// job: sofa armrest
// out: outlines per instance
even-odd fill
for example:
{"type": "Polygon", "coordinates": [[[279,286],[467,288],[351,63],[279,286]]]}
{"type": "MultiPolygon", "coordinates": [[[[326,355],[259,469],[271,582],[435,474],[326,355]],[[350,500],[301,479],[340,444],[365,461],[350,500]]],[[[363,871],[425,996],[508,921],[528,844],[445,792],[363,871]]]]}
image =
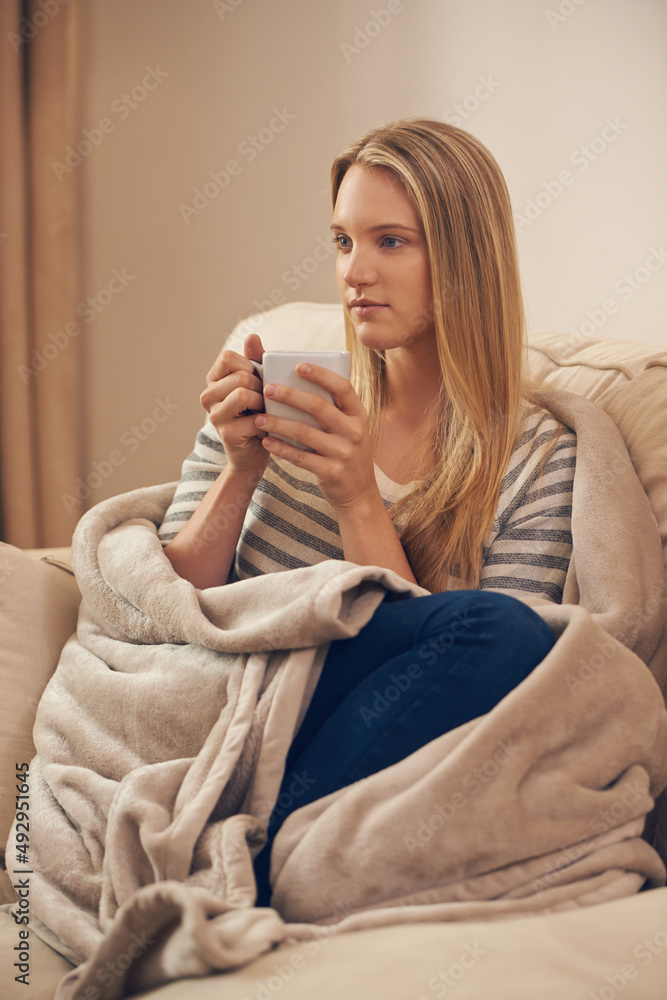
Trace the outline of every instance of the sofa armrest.
{"type": "Polygon", "coordinates": [[[14,764],[29,763],[35,754],[32,733],[38,702],[57,664],[63,644],[75,630],[80,598],[80,594],[65,551],[47,550],[44,558],[37,558],[11,545],[0,543],[0,691],[0,760],[4,761],[0,780],[0,850],[3,854],[8,834],[14,818],[15,804],[14,764]]]}
{"type": "Polygon", "coordinates": [[[45,562],[55,565],[72,573],[71,547],[57,547],[55,548],[22,549],[22,551],[27,555],[45,562]]]}

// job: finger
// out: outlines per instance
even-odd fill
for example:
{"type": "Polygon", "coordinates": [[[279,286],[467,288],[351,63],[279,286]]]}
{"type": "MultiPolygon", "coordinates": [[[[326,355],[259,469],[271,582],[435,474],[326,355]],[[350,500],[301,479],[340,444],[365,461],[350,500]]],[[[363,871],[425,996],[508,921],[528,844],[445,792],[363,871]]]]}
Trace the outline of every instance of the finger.
{"type": "Polygon", "coordinates": [[[272,442],[285,438],[298,443],[293,447],[302,447],[330,462],[336,462],[343,468],[348,467],[363,442],[364,428],[360,421],[339,414],[346,423],[343,434],[333,432],[301,422],[264,413],[255,416],[255,424],[271,438],[267,446],[269,450],[272,446],[272,442]]]}
{"type": "Polygon", "coordinates": [[[331,441],[331,435],[322,430],[294,420],[282,418],[264,413],[255,416],[255,426],[277,441],[280,439],[275,435],[295,441],[314,452],[327,455],[335,451],[331,441]]]}
{"type": "Polygon", "coordinates": [[[206,379],[207,384],[218,381],[237,371],[245,371],[255,375],[255,370],[250,360],[242,355],[230,350],[223,350],[216,359],[213,365],[207,374],[206,379]]]}
{"type": "Polygon", "coordinates": [[[261,443],[264,449],[274,456],[287,461],[301,469],[312,474],[320,481],[340,481],[345,472],[346,464],[344,460],[328,457],[302,449],[271,436],[267,436],[262,439],[261,443]]]}
{"type": "Polygon", "coordinates": [[[272,401],[291,406],[313,417],[322,428],[328,432],[340,434],[345,437],[350,431],[350,420],[355,420],[361,424],[366,415],[360,401],[358,407],[352,402],[348,404],[353,412],[341,410],[336,404],[316,393],[281,385],[271,383],[264,386],[264,396],[272,401]]]}
{"type": "Polygon", "coordinates": [[[363,408],[358,396],[349,380],[337,373],[318,365],[302,362],[297,365],[295,370],[301,378],[318,385],[327,390],[331,395],[337,408],[346,413],[355,414],[363,408]]]}
{"type": "Polygon", "coordinates": [[[215,408],[217,414],[221,419],[230,420],[242,414],[262,412],[264,408],[264,398],[261,392],[261,383],[257,377],[246,372],[240,371],[208,385],[200,395],[200,402],[210,415],[215,408]]]}
{"type": "Polygon", "coordinates": [[[262,383],[255,373],[239,369],[217,380],[208,382],[200,397],[200,402],[205,406],[215,404],[238,390],[243,389],[261,397],[261,401],[255,401],[255,409],[263,410],[264,399],[262,393],[262,383]]]}
{"type": "MultiPolygon", "coordinates": [[[[226,421],[222,426],[223,430],[221,437],[226,448],[233,448],[246,447],[256,439],[261,440],[265,436],[264,432],[258,429],[254,423],[255,415],[251,414],[247,416],[241,416],[230,421],[226,421]]],[[[214,414],[212,417],[212,422],[216,427],[216,418],[214,414]]]]}
{"type": "MultiPolygon", "coordinates": [[[[310,472],[317,476],[324,475],[330,465],[330,459],[290,444],[267,434],[262,440],[263,447],[271,454],[287,461],[306,471],[310,472]]],[[[291,437],[298,440],[292,432],[291,437]]],[[[305,428],[311,430],[313,428],[305,428]]]]}
{"type": "Polygon", "coordinates": [[[264,352],[262,342],[258,334],[253,333],[247,336],[244,343],[244,354],[247,359],[261,363],[264,352]]]}

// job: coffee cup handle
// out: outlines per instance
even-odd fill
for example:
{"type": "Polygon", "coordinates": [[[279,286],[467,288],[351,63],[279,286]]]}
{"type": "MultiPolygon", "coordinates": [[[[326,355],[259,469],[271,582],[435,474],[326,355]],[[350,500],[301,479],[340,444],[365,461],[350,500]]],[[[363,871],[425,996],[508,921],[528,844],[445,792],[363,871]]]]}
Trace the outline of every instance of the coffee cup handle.
{"type": "Polygon", "coordinates": [[[254,366],[257,375],[263,382],[263,364],[253,361],[250,363],[254,366]]]}

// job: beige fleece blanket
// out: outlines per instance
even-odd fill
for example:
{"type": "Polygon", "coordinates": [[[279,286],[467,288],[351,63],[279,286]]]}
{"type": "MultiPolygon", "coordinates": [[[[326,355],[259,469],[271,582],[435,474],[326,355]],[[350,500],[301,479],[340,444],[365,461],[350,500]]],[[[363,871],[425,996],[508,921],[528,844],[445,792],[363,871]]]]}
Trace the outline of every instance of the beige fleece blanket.
{"type": "Polygon", "coordinates": [[[79,967],[61,981],[56,1000],[91,995],[107,1000],[172,979],[236,966],[287,940],[400,922],[502,918],[575,907],[629,895],[666,881],[662,860],[641,834],[656,795],[667,785],[667,715],[655,678],[664,667],[651,661],[662,629],[662,559],[655,521],[615,427],[601,411],[577,397],[557,392],[544,400],[579,435],[573,517],[574,553],[563,606],[537,606],[558,639],[553,649],[532,675],[488,714],[428,744],[398,764],[293,813],[274,841],[273,909],[255,909],[252,864],[278,793],[286,751],[311,696],[330,639],[356,634],[389,590],[402,600],[424,594],[387,570],[334,561],[200,592],[174,574],[155,534],[176,484],[139,490],[100,504],[82,519],[74,539],[73,560],[83,597],[77,634],[69,641],[39,707],[35,729],[36,758],[31,765],[30,925],[79,967]]]}

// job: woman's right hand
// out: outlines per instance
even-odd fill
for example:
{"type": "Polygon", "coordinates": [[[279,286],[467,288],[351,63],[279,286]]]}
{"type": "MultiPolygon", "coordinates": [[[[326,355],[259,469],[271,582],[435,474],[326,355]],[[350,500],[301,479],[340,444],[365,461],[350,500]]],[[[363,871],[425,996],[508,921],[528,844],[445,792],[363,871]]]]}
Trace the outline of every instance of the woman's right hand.
{"type": "Polygon", "coordinates": [[[266,433],[258,429],[255,423],[256,413],[264,411],[264,401],[261,381],[256,374],[251,361],[261,362],[264,351],[260,336],[251,333],[244,342],[244,356],[229,350],[222,351],[207,375],[205,390],[201,393],[200,402],[207,412],[222,441],[229,464],[235,471],[255,471],[261,474],[268,463],[269,455],[261,442],[266,433]]]}

